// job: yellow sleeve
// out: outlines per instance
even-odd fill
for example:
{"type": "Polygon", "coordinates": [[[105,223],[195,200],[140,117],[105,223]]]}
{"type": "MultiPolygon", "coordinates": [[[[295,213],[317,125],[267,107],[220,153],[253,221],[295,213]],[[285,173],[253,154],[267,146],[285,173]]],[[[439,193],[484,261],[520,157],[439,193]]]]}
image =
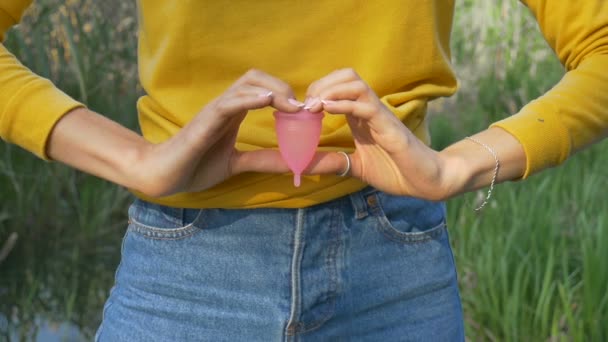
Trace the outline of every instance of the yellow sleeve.
{"type": "Polygon", "coordinates": [[[521,0],[529,8],[537,20],[545,38],[567,70],[566,74],[555,87],[523,108],[517,114],[491,125],[504,129],[516,137],[524,147],[527,158],[527,166],[524,178],[542,169],[560,164],[568,158],[571,154],[608,135],[608,0],[586,0],[580,1],[558,0],[521,0]]]}
{"type": "MultiPolygon", "coordinates": [[[[4,46],[0,43],[0,137],[4,140],[19,145],[42,158],[47,159],[46,150],[47,139],[58,120],[66,113],[75,108],[84,106],[58,89],[48,80],[36,75],[18,61],[4,46]]],[[[6,31],[18,22],[32,0],[0,0],[0,42],[2,42],[6,31]]]]}

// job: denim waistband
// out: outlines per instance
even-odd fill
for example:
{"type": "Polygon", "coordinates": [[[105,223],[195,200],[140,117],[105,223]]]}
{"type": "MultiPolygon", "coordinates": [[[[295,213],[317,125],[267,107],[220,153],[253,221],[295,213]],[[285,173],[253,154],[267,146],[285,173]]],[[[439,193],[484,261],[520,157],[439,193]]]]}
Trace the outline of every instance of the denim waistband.
{"type": "MultiPolygon", "coordinates": [[[[134,204],[130,209],[130,217],[136,217],[140,215],[162,215],[163,219],[171,222],[176,225],[181,225],[194,222],[200,215],[202,209],[190,208],[180,208],[165,206],[145,201],[140,199],[136,199],[134,204]]],[[[355,217],[359,219],[366,217],[369,213],[377,204],[377,199],[375,195],[380,191],[370,186],[346,196],[318,205],[326,205],[333,202],[350,201],[355,217]]]]}

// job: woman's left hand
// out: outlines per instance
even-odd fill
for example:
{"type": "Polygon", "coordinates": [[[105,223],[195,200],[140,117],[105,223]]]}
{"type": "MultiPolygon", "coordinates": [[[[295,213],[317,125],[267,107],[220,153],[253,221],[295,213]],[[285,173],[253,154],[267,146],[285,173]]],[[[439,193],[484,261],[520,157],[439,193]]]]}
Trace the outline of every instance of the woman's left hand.
{"type": "Polygon", "coordinates": [[[373,90],[351,69],[343,69],[334,72],[310,85],[307,104],[311,111],[325,111],[331,114],[344,114],[352,132],[356,149],[350,156],[352,162],[351,175],[385,192],[401,195],[408,195],[433,200],[443,200],[461,191],[453,174],[448,174],[450,161],[424,144],[383,104],[373,90]]]}

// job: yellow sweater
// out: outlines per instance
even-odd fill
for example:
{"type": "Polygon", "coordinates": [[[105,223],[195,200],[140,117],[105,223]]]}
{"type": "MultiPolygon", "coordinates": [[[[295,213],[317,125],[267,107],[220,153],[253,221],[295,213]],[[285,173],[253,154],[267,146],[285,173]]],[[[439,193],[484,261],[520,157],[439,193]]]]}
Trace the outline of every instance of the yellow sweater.
{"type": "MultiPolygon", "coordinates": [[[[448,0],[317,1],[176,1],[140,0],[139,68],[141,81],[147,94],[138,103],[140,124],[145,138],[155,143],[168,139],[190,120],[206,103],[223,92],[229,85],[250,68],[258,68],[283,79],[292,86],[300,100],[311,82],[338,68],[353,67],[382,98],[385,104],[421,139],[429,143],[425,112],[427,102],[435,98],[454,94],[458,84],[451,68],[449,43],[454,3],[448,0]]],[[[608,0],[567,1],[563,0],[523,0],[536,17],[546,38],[568,71],[562,81],[545,95],[526,106],[518,113],[496,124],[512,134],[523,144],[527,157],[526,177],[539,170],[561,163],[573,152],[607,135],[608,125],[608,0]]],[[[31,73],[0,44],[0,136],[44,158],[47,138],[54,125],[62,115],[80,104],[56,89],[50,82],[31,73]]],[[[204,192],[177,195],[153,201],[167,205],[187,207],[303,207],[330,200],[362,188],[364,184],[356,180],[327,176],[305,177],[301,188],[293,188],[291,175],[243,174],[204,192]]],[[[243,151],[277,146],[270,108],[248,116],[239,133],[237,147],[243,151]]],[[[350,150],[353,146],[349,129],[342,116],[326,116],[320,144],[322,150],[350,150]]],[[[31,0],[0,0],[0,40],[9,27],[16,24],[31,0]]]]}

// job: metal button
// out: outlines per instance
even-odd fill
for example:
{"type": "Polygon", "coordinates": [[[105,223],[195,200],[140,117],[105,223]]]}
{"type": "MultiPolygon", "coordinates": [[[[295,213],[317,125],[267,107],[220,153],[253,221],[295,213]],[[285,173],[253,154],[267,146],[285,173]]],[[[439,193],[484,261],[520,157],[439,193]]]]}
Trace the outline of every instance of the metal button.
{"type": "Polygon", "coordinates": [[[376,207],[378,204],[377,196],[374,194],[369,196],[368,196],[366,201],[369,206],[372,207],[376,207]]]}

